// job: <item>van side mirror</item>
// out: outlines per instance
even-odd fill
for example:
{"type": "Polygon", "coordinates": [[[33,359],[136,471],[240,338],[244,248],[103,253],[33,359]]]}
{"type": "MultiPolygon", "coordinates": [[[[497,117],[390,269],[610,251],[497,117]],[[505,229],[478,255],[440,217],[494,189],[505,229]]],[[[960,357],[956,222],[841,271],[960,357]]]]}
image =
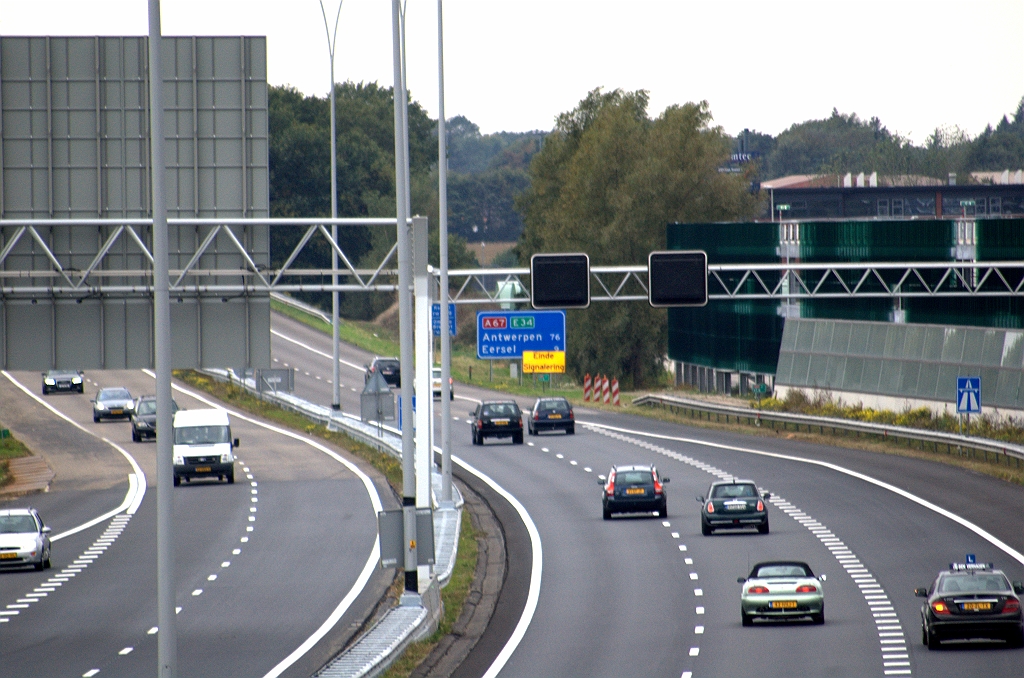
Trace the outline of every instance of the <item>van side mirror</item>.
{"type": "Polygon", "coordinates": [[[697,501],[700,503],[704,503],[705,499],[704,496],[700,495],[696,497],[696,501],[697,501]]]}
{"type": "Polygon", "coordinates": [[[746,579],[747,578],[741,577],[740,576],[737,580],[737,583],[745,583],[746,579]]]}
{"type": "Polygon", "coordinates": [[[233,441],[233,447],[238,448],[239,446],[239,442],[240,442],[238,438],[235,438],[233,441]]]}

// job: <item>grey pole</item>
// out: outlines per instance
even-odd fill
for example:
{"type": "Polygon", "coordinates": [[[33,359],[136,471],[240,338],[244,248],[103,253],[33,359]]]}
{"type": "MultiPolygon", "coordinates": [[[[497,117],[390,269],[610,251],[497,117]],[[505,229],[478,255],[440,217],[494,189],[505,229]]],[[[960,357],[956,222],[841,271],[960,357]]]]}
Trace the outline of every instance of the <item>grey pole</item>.
{"type": "Polygon", "coordinates": [[[444,507],[452,506],[451,430],[450,399],[451,386],[449,382],[450,376],[451,341],[449,331],[449,305],[447,210],[447,171],[446,126],[444,105],[443,54],[443,17],[442,0],[438,0],[438,72],[439,96],[438,141],[439,198],[440,306],[440,334],[442,375],[441,394],[442,495],[441,500],[444,507]]]}
{"type": "Polygon", "coordinates": [[[158,436],[156,446],[157,538],[157,578],[158,676],[162,678],[175,678],[177,674],[177,653],[175,619],[175,591],[173,513],[173,439],[171,397],[171,358],[167,218],[164,185],[164,144],[163,121],[160,1],[149,0],[149,82],[151,197],[153,223],[154,319],[154,339],[158,436]]]}
{"type": "Polygon", "coordinates": [[[400,0],[392,0],[393,18],[394,105],[397,241],[399,272],[400,366],[402,376],[400,389],[401,393],[403,483],[403,520],[405,540],[405,593],[418,595],[418,577],[416,544],[415,469],[415,447],[412,406],[413,388],[413,374],[412,253],[408,214],[408,189],[406,170],[407,141],[404,134],[406,128],[404,119],[406,94],[404,86],[400,0]]]}
{"type": "MultiPolygon", "coordinates": [[[[320,4],[325,23],[331,64],[330,69],[331,80],[330,95],[331,199],[331,219],[337,218],[337,168],[336,145],[336,102],[334,69],[337,28],[343,0],[339,1],[333,35],[330,30],[322,0],[320,4]]],[[[332,310],[333,388],[332,409],[341,410],[340,400],[341,396],[339,342],[339,292],[335,288],[332,292],[332,310]]],[[[337,250],[332,246],[331,251],[332,285],[336,288],[338,284],[338,261],[337,250]]],[[[331,224],[331,236],[335,243],[339,242],[337,224],[331,224]]]]}

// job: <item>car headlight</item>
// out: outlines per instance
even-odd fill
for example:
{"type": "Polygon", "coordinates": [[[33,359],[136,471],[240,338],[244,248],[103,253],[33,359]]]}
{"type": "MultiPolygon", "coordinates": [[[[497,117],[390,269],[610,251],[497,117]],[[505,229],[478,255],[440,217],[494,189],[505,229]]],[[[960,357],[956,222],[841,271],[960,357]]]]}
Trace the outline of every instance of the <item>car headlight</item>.
{"type": "Polygon", "coordinates": [[[125,405],[125,409],[128,410],[134,410],[134,403],[130,402],[125,405]]]}
{"type": "Polygon", "coordinates": [[[181,455],[174,455],[173,458],[173,465],[180,466],[184,465],[184,457],[181,455]]]}
{"type": "Polygon", "coordinates": [[[229,452],[221,455],[220,459],[221,463],[229,463],[233,462],[232,454],[229,452]]]}
{"type": "Polygon", "coordinates": [[[72,383],[77,385],[82,383],[82,378],[80,377],[75,377],[72,379],[72,383]]]}
{"type": "Polygon", "coordinates": [[[50,378],[45,378],[44,380],[44,384],[52,386],[56,383],[54,379],[50,378]]]}
{"type": "Polygon", "coordinates": [[[98,402],[96,403],[95,404],[95,408],[98,410],[106,410],[106,406],[102,403],[98,402]]]}

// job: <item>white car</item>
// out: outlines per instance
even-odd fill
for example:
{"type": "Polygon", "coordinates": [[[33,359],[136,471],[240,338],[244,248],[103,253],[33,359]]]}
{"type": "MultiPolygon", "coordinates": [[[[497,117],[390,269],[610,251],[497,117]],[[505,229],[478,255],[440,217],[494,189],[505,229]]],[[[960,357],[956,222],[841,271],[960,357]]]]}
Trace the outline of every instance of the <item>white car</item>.
{"type": "Polygon", "coordinates": [[[0,510],[0,568],[33,566],[37,570],[51,567],[51,546],[49,536],[51,528],[45,525],[36,510],[32,508],[14,508],[0,510]]]}
{"type": "MultiPolygon", "coordinates": [[[[439,366],[432,368],[432,389],[433,397],[440,398],[442,394],[442,370],[439,366]]],[[[449,376],[450,400],[454,399],[453,379],[449,376]]]]}

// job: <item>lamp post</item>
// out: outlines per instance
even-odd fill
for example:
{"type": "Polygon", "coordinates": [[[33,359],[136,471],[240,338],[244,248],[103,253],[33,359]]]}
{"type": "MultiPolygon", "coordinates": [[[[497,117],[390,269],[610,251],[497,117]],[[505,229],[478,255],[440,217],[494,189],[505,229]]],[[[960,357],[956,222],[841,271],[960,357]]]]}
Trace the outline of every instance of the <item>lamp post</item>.
{"type": "MultiPolygon", "coordinates": [[[[334,66],[337,29],[343,0],[339,0],[333,34],[330,28],[322,0],[319,1],[325,23],[330,59],[330,142],[331,164],[331,219],[337,219],[337,169],[336,146],[336,111],[334,66]]],[[[333,386],[332,409],[340,410],[341,387],[340,379],[339,340],[339,292],[337,291],[338,279],[337,271],[338,259],[336,247],[332,243],[331,252],[332,284],[335,289],[332,290],[332,349],[333,361],[332,372],[333,386]]],[[[337,224],[331,224],[331,237],[335,244],[338,240],[337,224]]]]}
{"type": "Polygon", "coordinates": [[[443,55],[443,17],[442,0],[438,0],[437,14],[438,30],[438,62],[439,108],[438,127],[439,211],[440,291],[439,297],[440,309],[440,334],[442,375],[441,386],[442,504],[447,507],[452,505],[451,433],[450,396],[451,389],[450,376],[451,340],[449,330],[449,307],[447,211],[447,169],[446,126],[444,102],[443,55]]]}

